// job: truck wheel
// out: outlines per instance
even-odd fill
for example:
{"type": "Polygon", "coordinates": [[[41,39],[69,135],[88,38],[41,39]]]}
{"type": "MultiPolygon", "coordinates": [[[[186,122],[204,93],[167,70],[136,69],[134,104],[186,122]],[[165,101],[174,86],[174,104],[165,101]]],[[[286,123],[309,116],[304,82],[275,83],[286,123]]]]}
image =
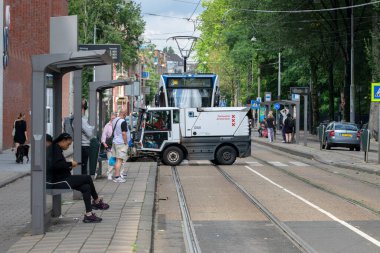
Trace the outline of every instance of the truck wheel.
{"type": "Polygon", "coordinates": [[[182,150],[179,147],[173,146],[166,148],[163,154],[163,157],[162,157],[164,164],[171,166],[175,166],[181,163],[183,159],[184,155],[182,150]]]}
{"type": "Polygon", "coordinates": [[[230,146],[222,146],[216,153],[216,160],[218,164],[225,165],[231,165],[235,162],[237,154],[234,148],[230,146]]]}

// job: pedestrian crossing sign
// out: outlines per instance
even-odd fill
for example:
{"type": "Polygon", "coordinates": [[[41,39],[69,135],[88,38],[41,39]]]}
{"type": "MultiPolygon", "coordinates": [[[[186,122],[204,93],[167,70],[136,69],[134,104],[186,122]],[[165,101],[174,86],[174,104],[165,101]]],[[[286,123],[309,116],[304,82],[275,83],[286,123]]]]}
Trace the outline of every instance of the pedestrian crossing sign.
{"type": "Polygon", "coordinates": [[[371,101],[374,102],[380,102],[380,83],[372,83],[371,94],[371,101]]]}

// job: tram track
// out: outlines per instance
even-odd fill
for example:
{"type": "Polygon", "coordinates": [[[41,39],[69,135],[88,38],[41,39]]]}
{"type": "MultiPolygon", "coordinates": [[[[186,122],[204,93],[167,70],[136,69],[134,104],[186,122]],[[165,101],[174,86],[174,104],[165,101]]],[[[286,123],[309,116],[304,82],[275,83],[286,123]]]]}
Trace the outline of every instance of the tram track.
{"type": "Polygon", "coordinates": [[[178,173],[178,172],[175,166],[171,166],[173,180],[175,184],[181,212],[183,224],[184,236],[185,243],[187,250],[187,252],[194,253],[200,253],[202,252],[200,248],[199,244],[195,231],[187,205],[185,196],[180,179],[178,173]]]}
{"type": "MultiPolygon", "coordinates": [[[[314,253],[318,252],[314,249],[300,237],[291,229],[271,212],[257,199],[252,195],[226,172],[219,166],[213,165],[220,174],[233,186],[238,189],[240,193],[262,213],[281,233],[285,235],[292,244],[302,252],[309,253],[314,253]]],[[[173,180],[175,182],[177,194],[181,211],[183,222],[183,230],[185,243],[188,250],[187,252],[196,253],[201,251],[199,244],[192,221],[190,213],[186,203],[186,199],[184,191],[182,187],[179,175],[176,166],[171,167],[173,180]]]]}
{"type": "MultiPolygon", "coordinates": [[[[273,165],[265,160],[255,157],[251,157],[269,167],[281,172],[298,180],[317,189],[330,194],[346,201],[350,203],[365,209],[374,214],[380,217],[380,211],[365,204],[360,201],[343,195],[337,192],[328,189],[316,183],[315,183],[308,179],[298,175],[292,172],[273,165]]],[[[315,166],[318,169],[320,169],[325,172],[331,173],[335,175],[339,175],[361,183],[364,183],[376,188],[380,189],[379,185],[373,184],[365,181],[354,179],[356,178],[349,177],[339,174],[335,174],[329,171],[320,168],[315,166]]]]}

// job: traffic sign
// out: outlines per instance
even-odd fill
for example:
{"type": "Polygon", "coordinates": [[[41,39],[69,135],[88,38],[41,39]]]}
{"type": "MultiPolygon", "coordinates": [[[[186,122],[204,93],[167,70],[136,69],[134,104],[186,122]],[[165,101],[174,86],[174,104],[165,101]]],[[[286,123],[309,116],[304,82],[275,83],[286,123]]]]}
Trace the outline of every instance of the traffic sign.
{"type": "Polygon", "coordinates": [[[271,100],[271,92],[265,92],[265,102],[270,102],[271,100]]]}
{"type": "Polygon", "coordinates": [[[298,94],[292,94],[292,101],[300,101],[300,95],[298,94]]]}
{"type": "Polygon", "coordinates": [[[259,101],[251,100],[251,109],[259,109],[260,105],[261,104],[257,102],[259,101]]]}
{"type": "Polygon", "coordinates": [[[260,104],[262,101],[261,97],[257,97],[256,100],[256,102],[257,100],[260,104]]]}
{"type": "Polygon", "coordinates": [[[380,102],[380,83],[372,83],[371,94],[371,101],[374,102],[380,102]]]}
{"type": "Polygon", "coordinates": [[[280,108],[280,104],[279,103],[275,103],[274,105],[274,109],[277,110],[281,109],[280,108]]]}
{"type": "Polygon", "coordinates": [[[292,87],[290,88],[291,94],[307,95],[308,95],[309,91],[309,87],[292,87]]]}

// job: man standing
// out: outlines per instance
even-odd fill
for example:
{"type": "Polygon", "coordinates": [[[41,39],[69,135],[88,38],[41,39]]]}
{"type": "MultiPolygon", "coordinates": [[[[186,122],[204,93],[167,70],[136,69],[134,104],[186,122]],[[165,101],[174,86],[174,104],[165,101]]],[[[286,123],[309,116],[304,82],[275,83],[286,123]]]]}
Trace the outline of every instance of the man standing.
{"type": "Polygon", "coordinates": [[[273,142],[274,140],[274,133],[275,123],[275,119],[273,115],[273,112],[271,111],[269,111],[267,118],[267,122],[268,136],[269,142],[273,142]]]}
{"type": "MultiPolygon", "coordinates": [[[[82,98],[82,126],[81,143],[81,147],[82,165],[81,169],[82,171],[82,175],[88,175],[87,165],[88,163],[90,151],[90,141],[93,136],[94,128],[94,126],[92,126],[88,123],[88,119],[86,115],[86,111],[88,108],[86,99],[82,98]]],[[[94,176],[96,168],[90,168],[90,176],[94,176]]]]}
{"type": "Polygon", "coordinates": [[[112,125],[114,129],[114,135],[112,149],[112,156],[116,157],[116,162],[114,166],[115,173],[114,175],[115,177],[113,181],[119,183],[123,183],[127,181],[120,175],[120,169],[123,161],[127,161],[128,157],[127,153],[128,149],[128,128],[127,123],[125,120],[126,114],[127,116],[127,112],[125,109],[120,112],[119,116],[112,121],[112,125]]]}
{"type": "Polygon", "coordinates": [[[282,141],[283,143],[286,142],[285,131],[285,121],[287,117],[287,115],[289,112],[289,111],[286,107],[280,111],[282,118],[282,133],[283,141],[282,141]]]}

